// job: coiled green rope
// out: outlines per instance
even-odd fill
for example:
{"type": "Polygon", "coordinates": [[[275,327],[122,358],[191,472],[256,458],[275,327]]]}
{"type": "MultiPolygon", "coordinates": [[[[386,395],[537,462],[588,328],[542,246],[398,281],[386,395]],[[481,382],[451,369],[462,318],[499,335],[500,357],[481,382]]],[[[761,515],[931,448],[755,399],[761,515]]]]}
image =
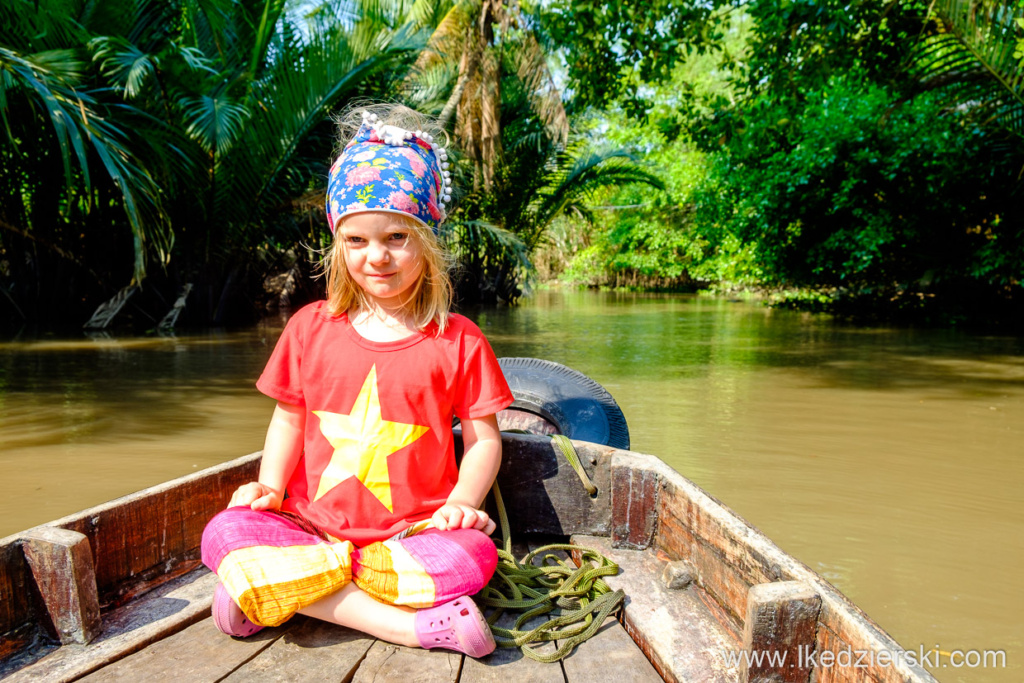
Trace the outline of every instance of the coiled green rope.
{"type": "MultiPolygon", "coordinates": [[[[622,603],[625,596],[622,590],[612,590],[600,577],[618,574],[618,565],[592,549],[569,544],[552,544],[533,550],[517,561],[512,553],[510,529],[500,490],[496,482],[492,489],[497,507],[504,547],[498,550],[498,565],[492,580],[475,598],[480,606],[496,608],[487,618],[499,647],[519,647],[525,656],[541,662],[555,662],[565,657],[580,643],[590,638],[622,603]],[[521,612],[511,629],[494,626],[505,610],[521,612]],[[532,618],[557,611],[556,615],[531,630],[522,630],[523,625],[532,618]],[[535,646],[553,640],[560,641],[553,653],[542,654],[535,646]],[[578,567],[556,555],[557,551],[577,553],[580,563],[578,567]],[[533,564],[538,557],[541,564],[533,564]]],[[[594,496],[598,490],[589,480],[570,441],[566,437],[559,435],[552,438],[580,478],[589,494],[594,496]]]]}

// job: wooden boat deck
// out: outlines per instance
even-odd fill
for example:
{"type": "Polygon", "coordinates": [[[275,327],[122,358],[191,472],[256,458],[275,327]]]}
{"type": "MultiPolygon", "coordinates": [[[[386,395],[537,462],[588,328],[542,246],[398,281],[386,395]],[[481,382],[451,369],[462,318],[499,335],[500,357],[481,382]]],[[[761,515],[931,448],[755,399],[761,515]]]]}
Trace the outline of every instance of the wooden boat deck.
{"type": "Polygon", "coordinates": [[[591,681],[606,672],[615,671],[626,681],[662,681],[619,623],[611,618],[603,629],[565,661],[547,664],[526,658],[516,649],[501,649],[478,661],[450,651],[408,648],[381,641],[352,630],[299,616],[281,627],[263,631],[247,639],[230,639],[219,632],[208,617],[180,632],[80,679],[84,681],[282,681],[286,680],[399,681],[406,683],[440,683],[502,681],[575,682],[591,681]]]}
{"type": "MultiPolygon", "coordinates": [[[[245,639],[227,637],[216,628],[210,615],[211,596],[217,579],[204,568],[198,568],[104,618],[104,635],[88,646],[66,646],[35,654],[38,660],[17,671],[9,671],[8,681],[38,680],[123,681],[175,681],[179,683],[219,681],[284,681],[288,680],[399,681],[406,683],[475,683],[516,680],[547,683],[592,681],[612,670],[622,681],[661,682],[661,678],[618,620],[610,617],[598,632],[561,662],[543,663],[527,658],[516,648],[500,648],[480,661],[449,651],[401,647],[350,629],[299,616],[278,628],[269,628],[245,639]]],[[[499,625],[511,625],[512,617],[504,614],[499,625]]],[[[547,642],[541,651],[554,651],[556,644],[547,642]]]]}

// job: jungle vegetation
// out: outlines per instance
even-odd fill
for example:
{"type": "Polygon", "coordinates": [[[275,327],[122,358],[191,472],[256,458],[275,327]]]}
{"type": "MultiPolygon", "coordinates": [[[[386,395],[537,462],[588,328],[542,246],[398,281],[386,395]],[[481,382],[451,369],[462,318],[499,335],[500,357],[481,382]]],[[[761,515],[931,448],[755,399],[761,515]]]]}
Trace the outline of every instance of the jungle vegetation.
{"type": "Polygon", "coordinates": [[[753,287],[788,293],[788,303],[899,319],[957,322],[1021,312],[1024,241],[1024,0],[705,2],[509,2],[486,0],[9,0],[0,14],[0,325],[80,326],[96,312],[148,329],[176,321],[198,325],[249,322],[271,305],[312,299],[320,285],[310,277],[329,236],[323,214],[323,184],[336,141],[330,113],[363,100],[397,100],[438,116],[452,133],[458,206],[443,237],[457,257],[460,302],[514,302],[529,287],[540,261],[547,275],[589,285],[753,287]]]}
{"type": "Polygon", "coordinates": [[[772,292],[773,301],[865,319],[913,323],[997,325],[1022,330],[1024,249],[1024,2],[954,0],[847,3],[827,1],[720,5],[710,21],[717,36],[674,66],[670,76],[645,88],[652,104],[644,121],[630,115],[631,103],[605,109],[591,123],[627,149],[639,150],[658,167],[669,188],[668,195],[626,186],[601,198],[604,206],[633,208],[603,212],[595,229],[561,225],[562,250],[573,255],[562,276],[569,281],[614,285],[746,287],[772,292]]]}

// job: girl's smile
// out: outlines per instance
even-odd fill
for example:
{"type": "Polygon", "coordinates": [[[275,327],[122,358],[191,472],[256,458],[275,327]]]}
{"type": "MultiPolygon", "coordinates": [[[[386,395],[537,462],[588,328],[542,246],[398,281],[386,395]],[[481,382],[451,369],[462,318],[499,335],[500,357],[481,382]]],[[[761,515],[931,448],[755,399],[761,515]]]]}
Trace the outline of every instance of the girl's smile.
{"type": "Polygon", "coordinates": [[[370,303],[386,311],[393,311],[405,306],[423,272],[424,262],[422,248],[401,219],[390,213],[370,211],[347,215],[340,223],[338,229],[344,244],[345,261],[349,274],[366,295],[370,303]]]}

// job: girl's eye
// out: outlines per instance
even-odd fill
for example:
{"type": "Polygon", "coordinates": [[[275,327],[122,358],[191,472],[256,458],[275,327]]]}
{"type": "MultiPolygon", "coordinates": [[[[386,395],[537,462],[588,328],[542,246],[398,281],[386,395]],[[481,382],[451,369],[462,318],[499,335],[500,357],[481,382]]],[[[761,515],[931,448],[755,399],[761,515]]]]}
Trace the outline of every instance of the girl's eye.
{"type": "Polygon", "coordinates": [[[346,240],[350,243],[360,243],[364,241],[362,237],[352,235],[348,236],[347,236],[346,240]]]}
{"type": "Polygon", "coordinates": [[[391,239],[396,241],[405,240],[408,234],[400,232],[396,232],[391,234],[391,239]]]}

